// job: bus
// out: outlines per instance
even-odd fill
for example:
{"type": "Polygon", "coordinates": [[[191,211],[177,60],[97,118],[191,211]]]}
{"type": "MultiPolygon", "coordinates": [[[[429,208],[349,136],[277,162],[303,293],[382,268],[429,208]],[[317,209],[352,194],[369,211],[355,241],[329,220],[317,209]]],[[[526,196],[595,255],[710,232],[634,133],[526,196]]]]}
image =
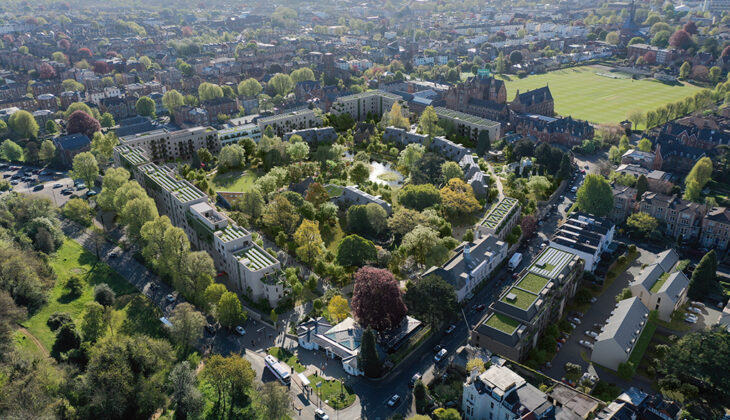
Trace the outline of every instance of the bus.
{"type": "Polygon", "coordinates": [[[283,385],[288,386],[291,384],[291,376],[285,365],[279,362],[274,356],[270,355],[265,355],[265,365],[276,377],[283,385]]]}

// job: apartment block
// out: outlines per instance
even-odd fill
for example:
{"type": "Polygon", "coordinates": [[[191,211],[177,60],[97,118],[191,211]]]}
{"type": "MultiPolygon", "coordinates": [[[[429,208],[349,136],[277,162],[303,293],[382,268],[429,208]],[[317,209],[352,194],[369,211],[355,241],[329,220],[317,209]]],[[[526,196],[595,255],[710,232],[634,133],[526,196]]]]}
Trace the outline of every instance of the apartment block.
{"type": "Polygon", "coordinates": [[[489,135],[489,139],[493,142],[499,139],[501,131],[501,124],[495,121],[490,120],[473,115],[441,107],[436,107],[435,110],[440,121],[447,121],[453,125],[457,133],[476,142],[481,132],[486,131],[489,135]]]}
{"type": "Polygon", "coordinates": [[[253,139],[257,144],[263,135],[258,125],[254,124],[246,124],[244,125],[218,130],[218,141],[222,147],[226,145],[238,143],[238,141],[246,137],[253,139]]]}
{"type": "Polygon", "coordinates": [[[392,208],[391,204],[385,201],[379,196],[374,196],[361,190],[356,186],[349,186],[345,187],[338,187],[343,190],[339,196],[335,197],[333,201],[340,205],[346,206],[355,205],[366,205],[370,203],[374,203],[382,207],[390,217],[392,213],[392,208]]]}
{"type": "Polygon", "coordinates": [[[335,115],[349,114],[355,121],[361,121],[367,119],[369,115],[379,119],[384,113],[389,112],[395,102],[403,102],[402,97],[392,93],[380,90],[374,90],[356,94],[344,96],[337,99],[331,106],[330,112],[335,115]]]}
{"type": "Polygon", "coordinates": [[[269,125],[273,129],[275,134],[280,137],[291,131],[322,126],[322,120],[320,116],[312,110],[305,109],[267,117],[260,118],[256,121],[260,131],[264,132],[269,125]]]}
{"type": "Polygon", "coordinates": [[[220,145],[217,132],[214,128],[202,126],[175,131],[170,131],[163,128],[119,138],[121,145],[140,148],[154,161],[165,161],[179,158],[186,159],[191,158],[198,149],[207,148],[210,152],[215,154],[220,151],[220,145]]]}
{"type": "Polygon", "coordinates": [[[568,299],[574,296],[584,271],[584,261],[577,255],[548,246],[532,262],[529,267],[520,272],[512,287],[507,289],[491,304],[486,318],[472,330],[470,341],[472,345],[488,349],[493,352],[518,361],[524,359],[529,351],[536,345],[540,336],[547,326],[558,321],[562,315],[568,299]]]}
{"type": "Polygon", "coordinates": [[[553,235],[550,240],[550,246],[559,249],[576,254],[585,260],[585,270],[593,272],[597,266],[603,252],[606,251],[613,240],[615,229],[615,225],[610,220],[603,218],[580,212],[573,212],[563,224],[559,226],[553,235]]]}
{"type": "Polygon", "coordinates": [[[490,209],[485,218],[477,228],[480,233],[484,235],[493,235],[502,240],[509,234],[514,227],[519,222],[521,210],[520,205],[518,200],[510,197],[505,197],[490,209]]]}
{"type": "Polygon", "coordinates": [[[213,259],[217,270],[226,274],[238,293],[243,294],[255,301],[265,299],[271,306],[276,306],[286,291],[281,271],[281,263],[266,251],[254,243],[251,233],[236,224],[222,213],[218,212],[209,201],[207,196],[186,180],[179,180],[171,169],[158,166],[151,162],[142,148],[122,145],[114,149],[114,160],[117,165],[126,168],[154,200],[160,213],[168,216],[174,225],[184,230],[194,248],[208,252],[213,259]]]}
{"type": "Polygon", "coordinates": [[[639,210],[649,214],[657,219],[666,223],[666,233],[674,237],[681,235],[685,240],[698,238],[701,228],[703,218],[707,212],[705,205],[692,202],[681,199],[675,195],[671,196],[647,191],[642,196],[639,205],[639,210]]]}
{"type": "Polygon", "coordinates": [[[730,236],[730,212],[727,208],[721,207],[719,208],[712,208],[705,216],[702,221],[702,232],[700,238],[700,242],[703,247],[710,249],[715,249],[724,250],[728,248],[730,236]]]}
{"type": "Polygon", "coordinates": [[[674,268],[679,260],[679,255],[672,248],[657,255],[655,263],[645,267],[629,284],[632,295],[638,297],[646,307],[657,312],[659,319],[670,323],[672,313],[680,308],[687,300],[687,294],[689,287],[689,280],[684,273],[674,268]]]}

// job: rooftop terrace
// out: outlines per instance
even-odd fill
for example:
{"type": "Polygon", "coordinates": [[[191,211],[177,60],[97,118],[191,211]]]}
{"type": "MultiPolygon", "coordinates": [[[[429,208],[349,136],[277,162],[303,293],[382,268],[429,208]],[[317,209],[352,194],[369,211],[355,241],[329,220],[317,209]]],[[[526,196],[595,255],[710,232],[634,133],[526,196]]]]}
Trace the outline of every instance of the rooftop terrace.
{"type": "Polygon", "coordinates": [[[544,287],[548,284],[550,280],[543,277],[530,272],[521,280],[515,285],[518,287],[525,290],[535,293],[540,293],[544,287]]]}
{"type": "Polygon", "coordinates": [[[253,271],[257,271],[272,265],[275,264],[274,258],[267,252],[255,247],[250,247],[240,251],[235,254],[244,264],[248,268],[253,271]]]}
{"type": "Polygon", "coordinates": [[[511,336],[516,330],[520,326],[520,322],[508,316],[498,313],[492,313],[492,315],[486,320],[485,325],[500,331],[511,336]]]}

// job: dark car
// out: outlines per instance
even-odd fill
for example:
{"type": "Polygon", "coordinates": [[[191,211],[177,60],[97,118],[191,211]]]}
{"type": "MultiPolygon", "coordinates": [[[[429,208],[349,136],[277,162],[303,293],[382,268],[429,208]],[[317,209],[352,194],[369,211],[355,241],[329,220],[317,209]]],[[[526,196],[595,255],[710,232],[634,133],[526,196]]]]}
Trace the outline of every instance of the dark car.
{"type": "Polygon", "coordinates": [[[474,310],[477,312],[482,312],[486,307],[486,305],[484,304],[479,304],[474,307],[474,310]]]}
{"type": "Polygon", "coordinates": [[[33,191],[39,191],[44,189],[44,184],[38,184],[33,187],[33,191]]]}
{"type": "Polygon", "coordinates": [[[215,335],[216,331],[216,330],[215,326],[211,324],[207,324],[205,328],[211,335],[215,335]]]}

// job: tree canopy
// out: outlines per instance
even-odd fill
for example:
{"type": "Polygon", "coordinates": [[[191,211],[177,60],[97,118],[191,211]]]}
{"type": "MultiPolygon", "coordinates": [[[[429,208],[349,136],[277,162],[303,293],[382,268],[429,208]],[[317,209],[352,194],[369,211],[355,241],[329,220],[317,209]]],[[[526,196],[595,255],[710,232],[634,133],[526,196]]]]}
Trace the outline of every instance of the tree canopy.
{"type": "Polygon", "coordinates": [[[596,216],[604,217],[609,215],[613,207],[614,198],[612,190],[609,183],[603,176],[596,174],[587,174],[583,184],[577,191],[576,202],[579,208],[583,211],[596,216]]]}
{"type": "Polygon", "coordinates": [[[363,328],[372,328],[380,332],[387,331],[399,325],[407,313],[407,309],[402,297],[402,293],[392,273],[387,270],[370,267],[363,267],[358,270],[354,277],[354,287],[351,305],[354,316],[363,328]]]}

